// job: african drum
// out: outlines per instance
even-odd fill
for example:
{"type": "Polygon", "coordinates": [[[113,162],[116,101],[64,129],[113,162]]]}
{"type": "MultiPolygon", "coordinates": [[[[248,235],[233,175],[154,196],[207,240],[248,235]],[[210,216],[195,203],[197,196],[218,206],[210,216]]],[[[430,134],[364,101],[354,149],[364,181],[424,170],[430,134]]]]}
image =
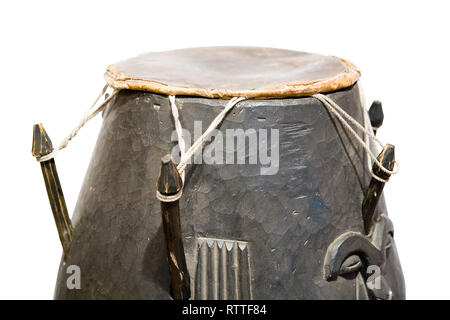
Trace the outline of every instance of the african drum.
{"type": "MultiPolygon", "coordinates": [[[[102,126],[72,220],[64,212],[65,204],[52,206],[64,250],[55,291],[55,299],[401,299],[405,297],[404,281],[393,237],[393,226],[388,217],[382,190],[393,169],[394,147],[388,144],[380,151],[372,141],[383,117],[380,102],[375,102],[368,113],[364,108],[358,81],[361,73],[354,65],[340,58],[286,50],[248,47],[212,47],[148,53],[109,66],[105,74],[106,83],[115,90],[104,105],[102,126]],[[79,285],[72,285],[74,270],[79,272],[79,285]],[[186,155],[196,144],[200,146],[186,160],[186,155]],[[212,123],[210,135],[201,136],[212,123]],[[376,155],[379,166],[370,155],[369,150],[376,155]],[[348,127],[357,125],[353,133],[348,127]]],[[[59,185],[54,159],[41,162],[50,198],[64,200],[58,188],[50,189],[53,180],[59,185]]],[[[51,152],[43,147],[49,140],[41,126],[35,128],[34,154],[38,157],[51,152]]]]}

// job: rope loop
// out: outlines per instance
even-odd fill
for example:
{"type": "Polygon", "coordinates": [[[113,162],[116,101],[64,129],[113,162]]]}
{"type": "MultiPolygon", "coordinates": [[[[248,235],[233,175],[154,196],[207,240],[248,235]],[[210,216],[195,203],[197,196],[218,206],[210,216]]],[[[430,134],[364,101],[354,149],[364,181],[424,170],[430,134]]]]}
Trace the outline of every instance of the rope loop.
{"type": "MultiPolygon", "coordinates": [[[[212,131],[218,127],[224,118],[233,107],[240,102],[247,98],[241,97],[234,97],[229,101],[225,107],[216,117],[211,123],[204,133],[194,143],[186,152],[181,151],[181,158],[180,162],[177,167],[180,175],[184,175],[187,163],[189,160],[208,138],[212,131]]],[[[174,118],[177,134],[179,141],[183,141],[183,150],[184,148],[184,141],[182,138],[182,130],[181,123],[179,119],[178,112],[175,102],[175,96],[170,96],[171,107],[172,109],[172,114],[174,118]],[[173,110],[177,110],[175,114],[173,110]]],[[[179,150],[182,150],[181,145],[179,150]]]]}
{"type": "MultiPolygon", "coordinates": [[[[368,128],[367,113],[362,102],[361,106],[363,110],[364,127],[360,124],[328,96],[321,94],[315,94],[311,96],[320,101],[327,109],[331,113],[337,117],[344,127],[358,142],[364,149],[368,158],[371,158],[381,171],[390,175],[399,173],[399,163],[394,159],[395,166],[393,170],[386,169],[378,159],[376,155],[370,150],[370,140],[375,142],[384,149],[384,145],[375,135],[372,130],[368,128]],[[365,142],[350,125],[349,122],[365,134],[366,140],[365,142]]],[[[373,178],[384,183],[388,181],[374,174],[368,163],[368,168],[373,178]]]]}
{"type": "Polygon", "coordinates": [[[179,192],[173,195],[165,195],[161,194],[157,189],[156,193],[156,197],[159,201],[164,202],[172,202],[176,201],[180,199],[183,193],[183,189],[182,188],[179,192]]]}

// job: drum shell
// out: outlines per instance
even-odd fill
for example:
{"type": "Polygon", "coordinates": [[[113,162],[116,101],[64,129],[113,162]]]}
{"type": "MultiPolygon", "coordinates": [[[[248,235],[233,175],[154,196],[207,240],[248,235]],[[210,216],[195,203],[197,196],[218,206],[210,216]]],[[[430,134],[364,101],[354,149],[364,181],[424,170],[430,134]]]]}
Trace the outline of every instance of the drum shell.
{"type": "MultiPolygon", "coordinates": [[[[370,177],[365,166],[366,160],[364,151],[319,101],[311,97],[243,101],[230,112],[219,128],[225,134],[225,129],[279,129],[279,169],[275,175],[260,175],[261,164],[188,165],[183,196],[180,201],[182,230],[187,263],[191,279],[193,298],[213,298],[215,288],[201,282],[199,267],[201,252],[199,238],[247,242],[242,271],[247,279],[240,283],[240,293],[220,292],[218,298],[286,299],[355,299],[355,281],[340,277],[334,281],[325,281],[323,273],[324,256],[330,243],[345,231],[364,232],[360,206],[370,177]]],[[[171,139],[174,129],[168,97],[147,92],[122,90],[103,113],[103,124],[73,216],[73,240],[66,259],[61,262],[55,293],[55,299],[170,299],[169,280],[160,207],[155,195],[161,157],[170,152],[176,144],[171,139]],[[69,265],[78,265],[81,271],[81,289],[68,289],[66,283],[68,275],[66,270],[69,265]]],[[[203,131],[228,102],[224,100],[177,96],[182,126],[193,134],[195,121],[202,120],[203,131]]],[[[394,243],[391,248],[383,272],[396,298],[404,298],[403,276],[394,243]]],[[[358,84],[328,95],[358,121],[363,123],[358,84]]],[[[376,211],[386,213],[385,200],[381,199],[376,211]]]]}

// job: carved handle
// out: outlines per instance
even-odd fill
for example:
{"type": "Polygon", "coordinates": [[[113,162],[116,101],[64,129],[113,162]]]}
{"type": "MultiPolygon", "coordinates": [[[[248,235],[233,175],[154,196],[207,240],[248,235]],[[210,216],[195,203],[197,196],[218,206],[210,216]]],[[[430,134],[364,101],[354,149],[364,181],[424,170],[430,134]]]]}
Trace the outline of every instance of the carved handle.
{"type": "MultiPolygon", "coordinates": [[[[190,298],[190,277],[187,269],[181,231],[179,199],[171,202],[167,202],[161,201],[161,210],[165,239],[168,266],[171,280],[171,294],[174,299],[179,300],[186,300],[190,298]]],[[[157,184],[157,190],[163,196],[172,196],[182,191],[183,186],[183,182],[175,165],[172,161],[170,155],[166,155],[162,160],[160,175],[157,184]]]]}
{"type": "MultiPolygon", "coordinates": [[[[362,205],[362,214],[366,235],[370,232],[376,207],[380,198],[382,194],[385,183],[378,180],[373,177],[370,182],[369,186],[366,192],[362,205]]],[[[395,161],[395,148],[392,144],[387,144],[383,149],[377,158],[378,160],[383,166],[385,168],[392,171],[394,169],[395,161]]],[[[387,181],[390,177],[390,174],[386,173],[379,168],[377,164],[374,164],[372,170],[375,175],[387,181]]]]}
{"type": "MultiPolygon", "coordinates": [[[[52,210],[59,236],[63,249],[65,258],[68,251],[72,238],[72,233],[73,229],[67,210],[66,204],[57,171],[54,159],[51,159],[47,161],[40,162],[46,188],[50,204],[52,210]]],[[[52,143],[46,132],[41,124],[35,124],[33,128],[33,135],[32,154],[36,159],[48,154],[53,151],[52,143]]]]}

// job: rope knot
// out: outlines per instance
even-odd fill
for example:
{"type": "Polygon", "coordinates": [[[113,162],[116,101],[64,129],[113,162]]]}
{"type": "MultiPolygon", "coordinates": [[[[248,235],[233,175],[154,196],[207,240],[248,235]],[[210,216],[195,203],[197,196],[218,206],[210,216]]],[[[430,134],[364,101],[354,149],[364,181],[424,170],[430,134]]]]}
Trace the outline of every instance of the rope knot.
{"type": "Polygon", "coordinates": [[[164,202],[172,202],[176,201],[180,199],[183,193],[183,189],[182,188],[179,192],[173,195],[165,195],[161,193],[157,190],[156,193],[156,197],[159,201],[164,202]]]}

